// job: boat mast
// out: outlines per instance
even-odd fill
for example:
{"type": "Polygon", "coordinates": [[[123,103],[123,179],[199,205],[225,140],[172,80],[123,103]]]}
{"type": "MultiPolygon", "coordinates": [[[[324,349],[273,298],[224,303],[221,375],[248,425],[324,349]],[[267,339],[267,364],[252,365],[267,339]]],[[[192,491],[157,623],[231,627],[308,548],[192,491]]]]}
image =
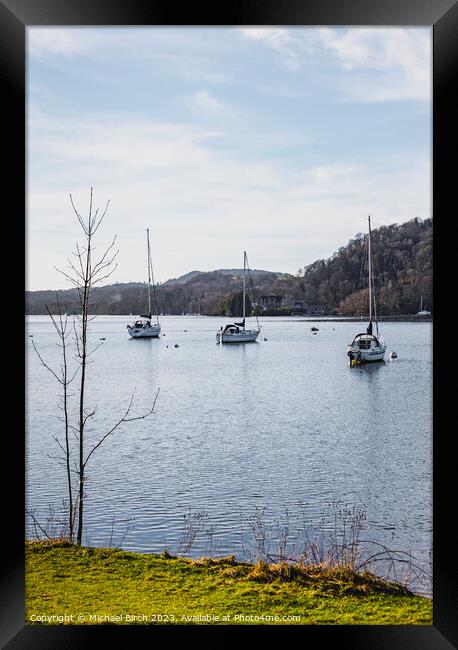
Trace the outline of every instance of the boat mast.
{"type": "Polygon", "coordinates": [[[147,235],[147,244],[148,266],[148,312],[150,318],[151,316],[151,260],[150,253],[149,232],[149,228],[146,229],[147,235]]]}
{"type": "Polygon", "coordinates": [[[242,317],[243,327],[245,330],[245,301],[246,281],[246,251],[244,251],[244,264],[243,285],[243,312],[242,317]]]}
{"type": "Polygon", "coordinates": [[[370,214],[368,217],[369,232],[368,243],[368,256],[369,278],[369,320],[368,333],[372,333],[372,270],[371,247],[371,233],[370,218],[370,214]]]}

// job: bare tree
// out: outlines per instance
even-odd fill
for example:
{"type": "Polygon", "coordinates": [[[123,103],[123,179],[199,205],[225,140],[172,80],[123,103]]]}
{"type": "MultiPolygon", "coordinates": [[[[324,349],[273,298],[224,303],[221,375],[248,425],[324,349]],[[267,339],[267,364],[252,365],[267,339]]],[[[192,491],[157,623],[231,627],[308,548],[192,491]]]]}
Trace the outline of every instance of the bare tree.
{"type": "Polygon", "coordinates": [[[102,344],[97,345],[90,351],[89,346],[89,323],[96,317],[89,314],[91,292],[94,286],[109,277],[117,267],[116,260],[118,253],[115,249],[116,235],[96,260],[94,256],[94,237],[101,225],[107,212],[109,200],[102,214],[93,208],[93,188],[91,188],[88,214],[86,220],[81,216],[70,193],[71,205],[84,235],[84,245],[76,244],[76,249],[73,253],[74,259],[68,259],[68,270],[55,269],[77,289],[77,302],[79,314],[73,321],[73,328],[78,366],[71,378],[68,373],[67,360],[67,316],[63,317],[58,303],[59,310],[58,319],[53,317],[48,309],[49,314],[60,338],[63,352],[63,361],[60,376],[43,359],[34,343],[34,348],[43,364],[50,371],[64,388],[63,403],[65,430],[65,446],[55,437],[64,455],[67,471],[69,504],[68,513],[69,539],[74,542],[75,521],[77,517],[76,543],[81,546],[84,521],[85,492],[84,487],[87,464],[94,453],[122,424],[145,418],[153,413],[159,392],[159,388],[152,401],[151,408],[136,416],[131,415],[134,402],[134,394],[132,394],[125,412],[106,433],[101,434],[97,442],[91,444],[88,452],[86,448],[86,428],[88,421],[97,413],[97,406],[87,409],[87,381],[88,359],[102,344]],[[68,386],[79,372],[78,407],[78,417],[77,426],[70,426],[68,412],[68,386]],[[74,432],[77,446],[76,463],[77,489],[72,488],[71,471],[71,447],[68,434],[71,428],[74,432]],[[76,499],[73,498],[76,491],[76,499]]]}
{"type": "Polygon", "coordinates": [[[71,456],[71,449],[69,435],[71,426],[69,419],[69,386],[75,378],[79,369],[78,366],[72,375],[69,370],[67,354],[68,342],[70,331],[68,327],[68,316],[62,314],[58,293],[56,294],[58,309],[57,317],[53,316],[47,306],[46,308],[48,313],[60,340],[58,344],[62,351],[62,362],[60,368],[60,372],[55,371],[44,359],[34,341],[32,341],[33,348],[44,367],[50,372],[62,387],[61,403],[59,406],[63,413],[64,433],[64,445],[56,436],[52,436],[63,453],[63,457],[59,457],[58,460],[63,460],[66,468],[67,481],[68,501],[67,517],[68,523],[68,536],[71,541],[74,537],[74,507],[72,483],[71,456]]]}

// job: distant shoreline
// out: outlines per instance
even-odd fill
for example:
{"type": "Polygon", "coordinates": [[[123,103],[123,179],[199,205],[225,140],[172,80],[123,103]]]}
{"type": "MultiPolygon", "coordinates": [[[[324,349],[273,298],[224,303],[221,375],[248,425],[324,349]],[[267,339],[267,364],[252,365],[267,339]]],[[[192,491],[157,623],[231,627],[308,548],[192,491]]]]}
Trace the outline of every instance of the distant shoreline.
{"type": "MultiPolygon", "coordinates": [[[[294,320],[296,322],[361,322],[363,323],[369,321],[367,317],[325,316],[322,317],[309,315],[299,316],[288,316],[283,314],[281,315],[259,315],[258,318],[273,318],[288,321],[294,320]]],[[[421,316],[414,314],[409,315],[385,316],[378,319],[378,322],[433,322],[433,315],[427,316],[421,316]]],[[[233,318],[222,315],[215,316],[202,314],[197,315],[165,314],[159,317],[197,317],[229,319],[233,318]]],[[[112,316],[129,319],[136,318],[136,316],[131,314],[89,314],[92,316],[112,316]]],[[[27,316],[47,316],[47,314],[24,314],[27,316]]],[[[250,316],[250,318],[255,318],[255,316],[250,316]]]]}
{"type": "MultiPolygon", "coordinates": [[[[388,316],[378,319],[378,322],[432,322],[433,316],[403,315],[397,316],[388,316]]],[[[350,322],[367,322],[368,318],[352,317],[330,317],[316,318],[309,317],[300,319],[301,322],[343,322],[341,321],[350,322]]]]}

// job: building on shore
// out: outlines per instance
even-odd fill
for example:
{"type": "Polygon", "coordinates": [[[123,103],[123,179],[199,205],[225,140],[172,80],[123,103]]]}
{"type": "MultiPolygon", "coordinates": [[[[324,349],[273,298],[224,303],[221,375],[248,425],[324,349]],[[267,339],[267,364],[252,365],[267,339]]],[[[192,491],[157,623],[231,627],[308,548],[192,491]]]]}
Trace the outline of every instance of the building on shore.
{"type": "Polygon", "coordinates": [[[280,311],[287,311],[292,315],[322,315],[328,313],[328,312],[325,306],[308,303],[303,300],[295,299],[290,295],[283,296],[276,294],[267,294],[259,297],[257,304],[260,313],[280,311]]]}
{"type": "Polygon", "coordinates": [[[270,294],[261,296],[260,297],[257,304],[261,307],[262,311],[265,311],[275,309],[281,309],[283,305],[283,297],[275,294],[270,294]]]}

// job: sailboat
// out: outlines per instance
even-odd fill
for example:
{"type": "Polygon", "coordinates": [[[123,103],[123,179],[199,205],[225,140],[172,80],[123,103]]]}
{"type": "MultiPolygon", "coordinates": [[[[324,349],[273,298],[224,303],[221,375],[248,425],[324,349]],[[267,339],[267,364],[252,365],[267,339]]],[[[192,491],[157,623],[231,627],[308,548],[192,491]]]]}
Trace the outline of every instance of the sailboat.
{"type": "Polygon", "coordinates": [[[260,332],[259,321],[258,322],[258,329],[245,329],[246,313],[246,303],[245,299],[246,293],[246,274],[248,266],[246,251],[244,251],[244,262],[243,285],[243,298],[242,321],[231,324],[227,324],[224,328],[221,326],[221,330],[217,332],[216,337],[218,343],[242,343],[255,342],[260,332]]]}
{"type": "Polygon", "coordinates": [[[135,321],[132,325],[127,325],[127,329],[131,338],[157,338],[160,336],[161,328],[159,321],[156,297],[154,292],[154,299],[156,315],[156,323],[151,323],[152,318],[151,303],[151,287],[154,291],[154,283],[151,259],[149,236],[149,227],[146,231],[147,233],[147,250],[148,272],[148,310],[146,314],[141,314],[140,319],[135,321]]]}
{"type": "Polygon", "coordinates": [[[425,310],[427,309],[423,309],[423,299],[421,295],[421,299],[420,310],[417,314],[421,316],[430,315],[431,313],[432,312],[425,310]]]}
{"type": "Polygon", "coordinates": [[[372,262],[371,239],[371,232],[370,215],[368,218],[368,276],[369,298],[369,322],[366,333],[357,334],[348,348],[347,353],[350,360],[350,365],[352,366],[370,362],[384,361],[386,346],[383,340],[379,335],[375,301],[373,297],[373,277],[372,262]],[[373,314],[376,334],[373,333],[373,314]]]}

